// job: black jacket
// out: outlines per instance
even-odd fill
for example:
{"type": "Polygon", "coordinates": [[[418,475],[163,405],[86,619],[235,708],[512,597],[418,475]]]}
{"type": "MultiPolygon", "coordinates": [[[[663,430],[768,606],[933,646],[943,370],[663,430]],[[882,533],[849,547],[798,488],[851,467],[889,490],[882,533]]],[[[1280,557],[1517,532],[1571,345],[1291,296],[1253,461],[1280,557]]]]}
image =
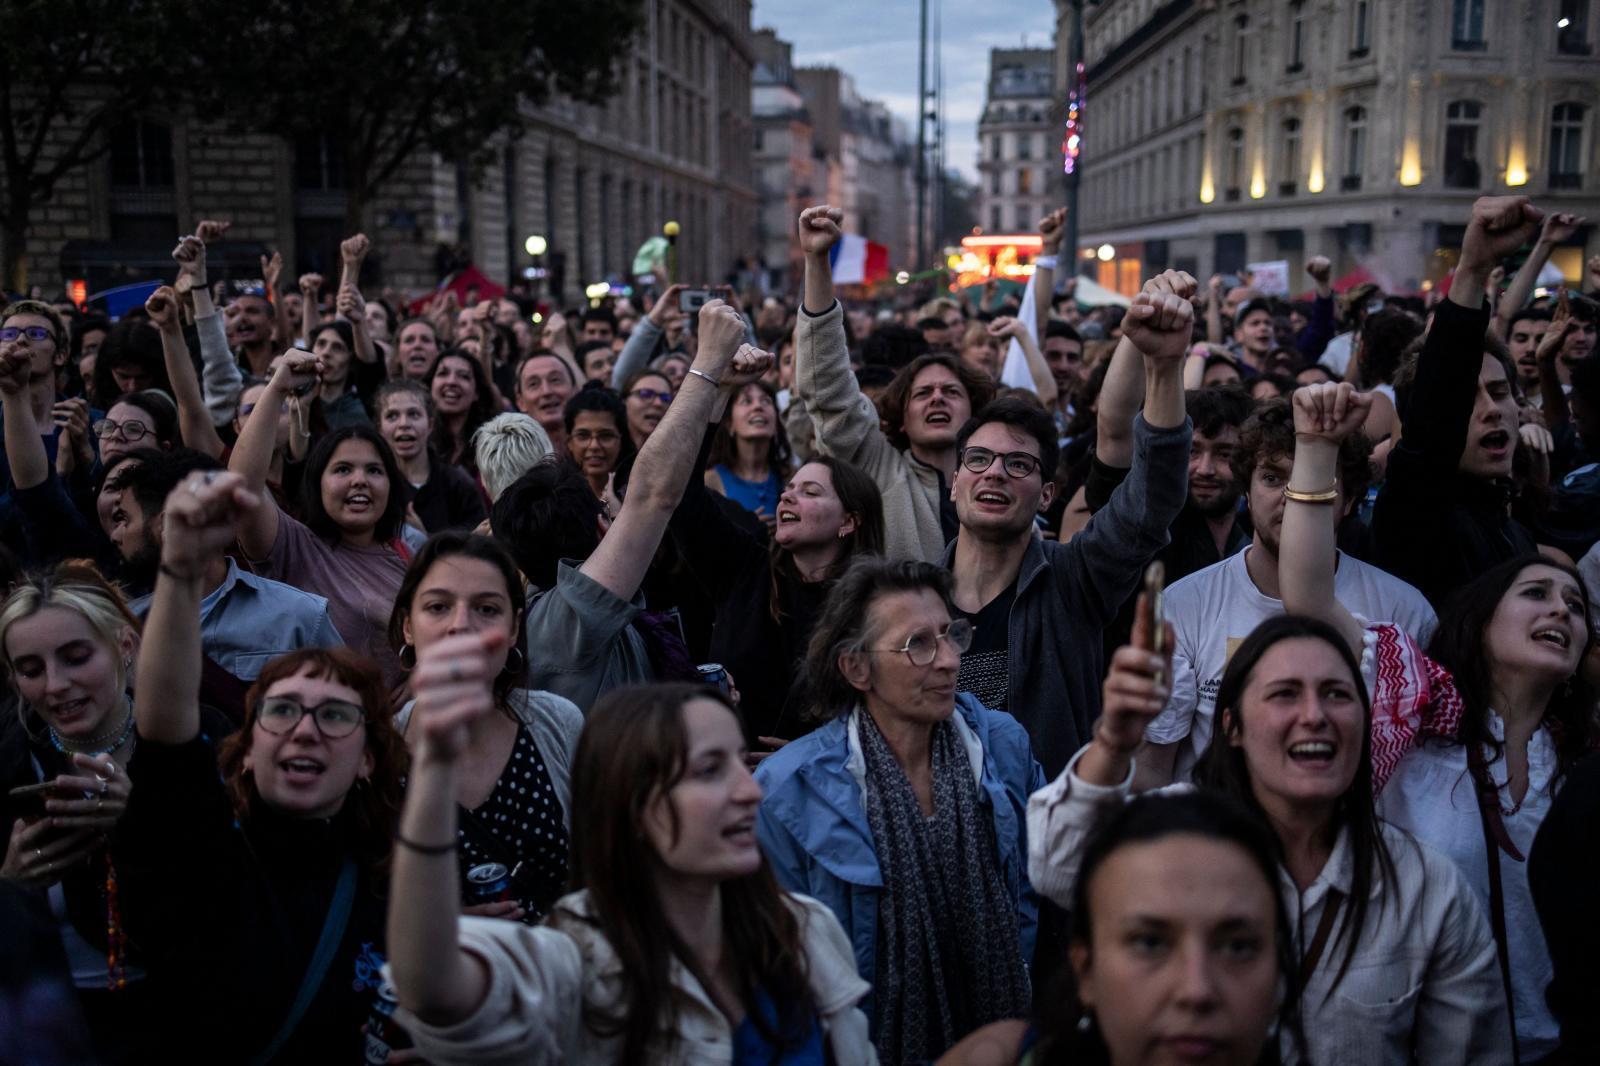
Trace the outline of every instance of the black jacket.
{"type": "MultiPolygon", "coordinates": [[[[1535,550],[1536,544],[1526,529],[1508,516],[1509,485],[1461,474],[1458,467],[1467,444],[1482,364],[1483,341],[1490,316],[1487,307],[1472,311],[1448,300],[1440,302],[1419,358],[1403,421],[1403,436],[1389,455],[1386,480],[1374,508],[1373,531],[1378,565],[1417,587],[1438,610],[1453,592],[1498,563],[1535,550]]],[[[1517,425],[1505,427],[1515,437],[1517,425]]]]}
{"type": "Polygon", "coordinates": [[[202,738],[177,746],[142,741],[132,760],[133,791],[127,811],[112,841],[123,890],[124,921],[171,1004],[159,1021],[169,1035],[170,1061],[247,1062],[265,1047],[290,1009],[318,940],[344,859],[355,858],[360,872],[354,906],[340,946],[307,1013],[274,1062],[361,1062],[363,1045],[361,1030],[380,979],[385,911],[384,887],[370,874],[346,812],[330,820],[289,817],[261,806],[241,823],[236,820],[219,775],[215,750],[202,738]]]}
{"type": "Polygon", "coordinates": [[[741,697],[740,710],[751,745],[759,735],[792,739],[810,731],[814,724],[800,720],[805,701],[796,684],[806,647],[831,582],[803,582],[784,566],[775,571],[769,546],[760,523],[732,502],[710,492],[699,478],[693,477],[668,526],[686,563],[714,606],[714,622],[708,648],[709,660],[721,663],[730,673],[741,697]],[[775,592],[779,618],[771,612],[775,592]]]}
{"type": "Polygon", "coordinates": [[[1594,913],[1594,887],[1600,884],[1600,755],[1592,755],[1572,768],[1537,834],[1529,858],[1528,876],[1533,899],[1548,944],[1554,973],[1545,997],[1561,1028],[1561,1050],[1557,1063],[1600,1063],[1600,945],[1600,924],[1594,913]]]}

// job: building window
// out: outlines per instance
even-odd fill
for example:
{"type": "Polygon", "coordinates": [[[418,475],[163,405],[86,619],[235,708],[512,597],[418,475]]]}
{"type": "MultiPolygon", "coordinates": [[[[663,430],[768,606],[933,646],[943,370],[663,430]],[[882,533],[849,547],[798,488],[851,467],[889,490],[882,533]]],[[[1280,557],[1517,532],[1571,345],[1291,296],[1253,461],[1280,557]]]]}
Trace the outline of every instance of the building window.
{"type": "Polygon", "coordinates": [[[998,196],[1002,194],[1002,174],[998,171],[994,171],[991,176],[991,187],[990,189],[991,195],[998,196]]]}
{"type": "Polygon", "coordinates": [[[1582,183],[1583,140],[1585,109],[1583,105],[1573,102],[1556,104],[1552,111],[1549,139],[1550,188],[1579,188],[1582,183]]]}
{"type": "Polygon", "coordinates": [[[303,191],[333,191],[346,189],[345,160],[342,142],[323,135],[310,135],[297,138],[295,153],[296,189],[303,191]]]}
{"type": "Polygon", "coordinates": [[[110,153],[112,185],[128,189],[171,188],[174,184],[171,129],[165,124],[135,119],[118,127],[112,132],[110,153]]]}
{"type": "Polygon", "coordinates": [[[1591,0],[1559,0],[1557,27],[1557,52],[1568,55],[1588,55],[1592,51],[1587,39],[1588,10],[1591,0]]]}
{"type": "Polygon", "coordinates": [[[1244,179],[1245,136],[1242,128],[1235,127],[1228,129],[1225,167],[1225,200],[1230,202],[1239,200],[1244,179]]]}
{"type": "Polygon", "coordinates": [[[1360,57],[1368,54],[1370,47],[1370,0],[1356,0],[1352,12],[1350,53],[1352,57],[1360,57]]]}
{"type": "Polygon", "coordinates": [[[1032,156],[1033,138],[1031,134],[1018,134],[1017,140],[1018,158],[1024,160],[1030,159],[1032,156]]]}
{"type": "Polygon", "coordinates": [[[1296,194],[1300,160],[1301,123],[1299,119],[1293,117],[1284,120],[1281,126],[1281,163],[1279,189],[1280,195],[1291,196],[1296,194]]]}
{"type": "Polygon", "coordinates": [[[1452,29],[1452,49],[1464,51],[1480,51],[1485,49],[1486,43],[1484,33],[1484,0],[1453,0],[1452,29]]]}
{"type": "Polygon", "coordinates": [[[1477,145],[1482,106],[1475,101],[1455,101],[1448,104],[1445,129],[1443,177],[1445,186],[1450,188],[1471,189],[1479,188],[1481,175],[1477,157],[1477,145]]]}
{"type": "Polygon", "coordinates": [[[1290,10],[1289,21],[1288,58],[1287,72],[1294,73],[1303,69],[1303,52],[1305,13],[1302,2],[1294,2],[1290,10]]]}
{"type": "Polygon", "coordinates": [[[1016,190],[1019,195],[1031,195],[1033,191],[1032,188],[1032,172],[1031,168],[1024,167],[1017,170],[1017,177],[1016,190]]]}
{"type": "Polygon", "coordinates": [[[1342,191],[1360,190],[1364,173],[1367,136],[1367,114],[1364,107],[1349,107],[1344,114],[1344,170],[1340,186],[1342,191]]]}
{"type": "Polygon", "coordinates": [[[995,233],[999,233],[1003,232],[1002,217],[1002,212],[1000,206],[993,206],[991,209],[991,231],[995,233]]]}
{"type": "Polygon", "coordinates": [[[1248,57],[1249,21],[1248,16],[1240,15],[1235,20],[1232,84],[1241,85],[1246,82],[1248,67],[1248,57]]]}
{"type": "Polygon", "coordinates": [[[175,183],[171,129],[164,124],[134,119],[114,129],[110,135],[109,167],[111,178],[110,203],[110,236],[115,241],[169,248],[176,232],[175,183]]]}

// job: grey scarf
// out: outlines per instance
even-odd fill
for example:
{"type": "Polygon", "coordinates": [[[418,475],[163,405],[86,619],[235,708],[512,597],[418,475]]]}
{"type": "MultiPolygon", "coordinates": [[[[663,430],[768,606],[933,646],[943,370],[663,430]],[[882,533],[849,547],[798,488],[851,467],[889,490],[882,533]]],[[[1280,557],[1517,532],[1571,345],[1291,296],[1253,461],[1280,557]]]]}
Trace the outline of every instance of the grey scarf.
{"type": "Polygon", "coordinates": [[[1026,1016],[1030,1001],[1029,981],[1022,957],[1016,900],[1004,884],[992,820],[979,797],[970,761],[954,726],[948,719],[934,727],[931,739],[933,816],[924,818],[908,778],[869,713],[857,714],[865,765],[867,816],[884,882],[878,918],[875,984],[876,1044],[885,1064],[917,1062],[938,1056],[968,1032],[998,1019],[1026,1016]]]}

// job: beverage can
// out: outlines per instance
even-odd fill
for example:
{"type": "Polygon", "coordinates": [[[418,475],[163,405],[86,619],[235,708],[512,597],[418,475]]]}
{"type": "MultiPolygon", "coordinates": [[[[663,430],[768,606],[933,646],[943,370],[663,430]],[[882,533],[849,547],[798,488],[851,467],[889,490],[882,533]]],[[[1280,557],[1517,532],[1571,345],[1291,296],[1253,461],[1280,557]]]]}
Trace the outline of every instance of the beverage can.
{"type": "Polygon", "coordinates": [[[410,1036],[399,1026],[394,1017],[398,1002],[392,983],[385,981],[375,993],[366,1029],[364,1061],[369,1066],[381,1066],[386,1062],[391,1051],[413,1047],[410,1036]]]}
{"type": "Polygon", "coordinates": [[[730,691],[729,676],[722,664],[718,663],[699,664],[696,668],[702,683],[715,687],[727,695],[730,691]]]}
{"type": "Polygon", "coordinates": [[[471,868],[467,875],[468,891],[474,902],[479,904],[509,900],[511,896],[511,881],[509,869],[501,863],[485,863],[471,868]]]}

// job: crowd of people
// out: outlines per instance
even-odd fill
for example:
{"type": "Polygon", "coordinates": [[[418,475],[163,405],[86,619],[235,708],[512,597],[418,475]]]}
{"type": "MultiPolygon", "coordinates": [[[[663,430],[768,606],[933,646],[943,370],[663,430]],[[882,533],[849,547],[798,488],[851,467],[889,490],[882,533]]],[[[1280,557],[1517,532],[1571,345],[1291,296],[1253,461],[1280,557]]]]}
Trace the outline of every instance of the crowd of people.
{"type": "Polygon", "coordinates": [[[1298,302],[1167,269],[1124,306],[1085,307],[1056,265],[1065,212],[1042,219],[1030,303],[986,287],[912,306],[839,298],[829,265],[843,213],[816,205],[798,217],[804,288],[790,300],[681,286],[539,316],[517,299],[403,308],[362,294],[365,235],[343,242],[340,279],[214,278],[206,258],[229,224],[206,220],[176,243],[172,279],[115,323],[60,302],[17,298],[0,312],[0,650],[7,706],[0,714],[0,1062],[911,1064],[1571,1064],[1600,1062],[1600,754],[1600,441],[1600,257],[1576,289],[1535,290],[1541,268],[1586,221],[1504,196],[1475,203],[1449,284],[1425,295],[1332,289],[1330,261],[1313,255],[1298,302]]]}

